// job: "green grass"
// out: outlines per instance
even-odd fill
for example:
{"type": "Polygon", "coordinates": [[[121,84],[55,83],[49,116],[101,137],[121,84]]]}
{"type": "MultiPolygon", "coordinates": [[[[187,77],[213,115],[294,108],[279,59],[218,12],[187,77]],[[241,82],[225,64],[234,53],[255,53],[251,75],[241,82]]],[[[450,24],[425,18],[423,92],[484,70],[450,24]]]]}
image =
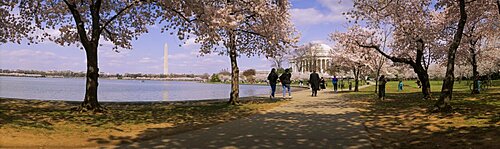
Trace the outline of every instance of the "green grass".
{"type": "Polygon", "coordinates": [[[466,81],[459,82],[455,80],[454,87],[453,98],[450,102],[453,110],[447,113],[430,113],[430,110],[438,97],[441,89],[442,81],[431,81],[432,100],[422,100],[421,89],[417,87],[415,81],[404,81],[404,92],[398,92],[397,87],[398,81],[389,81],[386,87],[386,100],[378,100],[374,90],[375,85],[360,90],[360,92],[349,92],[342,95],[345,101],[350,101],[352,105],[361,108],[362,114],[367,130],[370,134],[373,143],[376,148],[412,148],[416,146],[423,148],[458,148],[462,147],[467,148],[471,147],[476,148],[496,148],[488,145],[498,146],[498,142],[492,140],[498,140],[498,135],[500,131],[500,80],[493,80],[494,86],[485,91],[480,94],[472,95],[466,81]],[[448,141],[438,141],[445,137],[448,141]]]}
{"type": "Polygon", "coordinates": [[[79,105],[78,103],[70,102],[28,100],[6,99],[0,98],[0,127],[9,126],[22,128],[27,127],[49,129],[53,129],[53,126],[62,122],[96,127],[122,125],[149,124],[170,123],[177,125],[199,123],[212,123],[215,121],[221,121],[246,116],[256,112],[261,108],[278,104],[276,101],[271,101],[266,98],[242,101],[244,103],[240,106],[235,106],[229,105],[224,102],[211,102],[205,103],[203,102],[195,103],[173,104],[169,103],[100,103],[109,110],[105,113],[79,113],[70,109],[79,105]]]}
{"type": "MultiPolygon", "coordinates": [[[[402,94],[403,93],[421,92],[421,90],[417,85],[414,79],[409,81],[403,81],[404,86],[402,94]]],[[[471,81],[467,82],[468,81],[461,81],[459,84],[459,81],[455,81],[454,84],[454,91],[458,92],[462,92],[462,91],[466,92],[470,91],[469,87],[470,83],[473,83],[471,81]]],[[[394,93],[398,92],[397,88],[399,82],[397,81],[389,81],[386,85],[386,92],[389,93],[394,93]]],[[[441,81],[430,81],[431,87],[431,92],[440,92],[442,87],[443,82],[441,81]]],[[[360,89],[360,91],[373,91],[375,90],[375,86],[371,86],[366,88],[360,89]]],[[[493,86],[500,87],[500,80],[492,80],[493,86]]]]}
{"type": "MultiPolygon", "coordinates": [[[[414,108],[423,109],[430,109],[436,101],[439,95],[441,89],[442,81],[431,81],[432,100],[422,100],[421,89],[417,87],[415,81],[404,81],[404,90],[399,93],[397,89],[398,81],[389,81],[386,86],[386,101],[379,101],[377,95],[374,91],[374,86],[360,89],[360,92],[351,92],[344,95],[345,98],[352,100],[357,100],[368,101],[372,103],[370,107],[372,111],[384,111],[391,110],[395,112],[414,108]]],[[[455,82],[454,87],[453,97],[450,102],[454,109],[453,111],[469,118],[488,119],[490,123],[497,123],[500,119],[500,79],[492,81],[495,86],[490,87],[489,89],[478,94],[474,95],[470,93],[469,85],[467,85],[466,81],[462,81],[461,83],[455,82]]]]}

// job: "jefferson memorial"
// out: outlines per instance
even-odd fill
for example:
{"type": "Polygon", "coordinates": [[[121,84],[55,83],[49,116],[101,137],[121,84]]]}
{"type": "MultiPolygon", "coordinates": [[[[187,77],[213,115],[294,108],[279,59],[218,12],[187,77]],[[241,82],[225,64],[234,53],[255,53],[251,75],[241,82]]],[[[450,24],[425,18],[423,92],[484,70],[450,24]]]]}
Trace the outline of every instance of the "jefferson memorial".
{"type": "Polygon", "coordinates": [[[288,60],[291,66],[294,73],[309,73],[315,70],[319,73],[324,74],[328,74],[328,70],[332,63],[332,55],[331,57],[332,48],[326,44],[318,43],[308,43],[308,44],[301,46],[293,51],[293,56],[288,60]]]}

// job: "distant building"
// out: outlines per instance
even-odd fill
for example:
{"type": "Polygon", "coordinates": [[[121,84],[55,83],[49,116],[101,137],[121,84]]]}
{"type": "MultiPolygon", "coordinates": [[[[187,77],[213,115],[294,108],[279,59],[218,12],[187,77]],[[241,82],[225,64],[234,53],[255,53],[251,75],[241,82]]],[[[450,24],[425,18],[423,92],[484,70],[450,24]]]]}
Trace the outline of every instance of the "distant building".
{"type": "Polygon", "coordinates": [[[164,74],[167,75],[168,75],[169,71],[168,70],[168,46],[166,42],[164,45],[164,74]]]}
{"type": "Polygon", "coordinates": [[[301,46],[293,51],[293,56],[289,60],[291,66],[294,73],[309,73],[315,70],[319,73],[327,74],[329,69],[332,64],[332,55],[331,57],[332,48],[326,44],[318,43],[311,43],[301,46]]]}

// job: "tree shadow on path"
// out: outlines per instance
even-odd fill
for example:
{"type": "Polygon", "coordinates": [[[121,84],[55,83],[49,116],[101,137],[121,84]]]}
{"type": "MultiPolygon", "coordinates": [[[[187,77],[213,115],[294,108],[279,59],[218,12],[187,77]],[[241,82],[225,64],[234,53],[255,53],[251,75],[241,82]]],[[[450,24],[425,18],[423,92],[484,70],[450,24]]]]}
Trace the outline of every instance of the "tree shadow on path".
{"type": "Polygon", "coordinates": [[[344,110],[346,107],[340,107],[342,103],[339,100],[321,99],[330,102],[315,101],[310,104],[302,105],[298,105],[298,111],[286,111],[281,110],[264,113],[198,130],[188,132],[174,135],[165,135],[157,138],[145,139],[141,139],[155,134],[167,132],[169,128],[153,128],[145,130],[137,138],[118,138],[111,136],[107,138],[103,138],[100,140],[118,140],[122,142],[114,148],[223,148],[227,147],[242,148],[372,148],[370,141],[364,127],[359,119],[360,113],[354,110],[344,110]],[[306,109],[301,112],[300,109],[306,109]]]}
{"type": "Polygon", "coordinates": [[[388,99],[383,101],[377,100],[376,94],[370,93],[347,94],[342,96],[355,106],[365,109],[361,114],[371,140],[375,148],[500,148],[500,144],[498,140],[500,139],[500,125],[499,121],[500,109],[498,102],[500,94],[495,93],[472,96],[465,92],[455,92],[452,104],[454,108],[453,112],[449,113],[430,113],[426,110],[436,101],[430,100],[421,100],[421,93],[388,93],[386,99],[388,99]]]}

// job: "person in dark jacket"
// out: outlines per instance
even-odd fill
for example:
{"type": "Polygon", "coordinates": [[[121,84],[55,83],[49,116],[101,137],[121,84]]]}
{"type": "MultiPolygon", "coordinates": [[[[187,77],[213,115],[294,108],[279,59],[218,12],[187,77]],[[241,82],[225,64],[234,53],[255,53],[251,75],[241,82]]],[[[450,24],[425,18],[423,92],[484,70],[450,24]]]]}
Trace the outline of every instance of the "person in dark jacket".
{"type": "Polygon", "coordinates": [[[326,89],[325,82],[324,78],[322,77],[321,76],[320,83],[320,89],[326,89]]]}
{"type": "Polygon", "coordinates": [[[317,92],[319,89],[320,78],[318,74],[315,72],[317,71],[313,71],[310,75],[309,82],[311,86],[312,92],[312,96],[317,96],[317,92]]]}
{"type": "Polygon", "coordinates": [[[384,75],[381,75],[379,79],[379,98],[380,100],[384,100],[385,96],[385,89],[387,81],[388,80],[386,80],[384,75]]]}
{"type": "Polygon", "coordinates": [[[271,93],[270,98],[276,97],[275,96],[276,86],[278,78],[278,74],[276,73],[276,69],[274,68],[273,67],[270,73],[267,78],[269,81],[269,83],[271,87],[271,93]]]}
{"type": "Polygon", "coordinates": [[[285,69],[285,71],[279,78],[282,84],[283,92],[283,97],[286,97],[286,93],[288,90],[289,96],[289,98],[293,98],[291,97],[291,93],[290,86],[291,82],[290,77],[291,79],[291,74],[289,69],[285,69]]]}

